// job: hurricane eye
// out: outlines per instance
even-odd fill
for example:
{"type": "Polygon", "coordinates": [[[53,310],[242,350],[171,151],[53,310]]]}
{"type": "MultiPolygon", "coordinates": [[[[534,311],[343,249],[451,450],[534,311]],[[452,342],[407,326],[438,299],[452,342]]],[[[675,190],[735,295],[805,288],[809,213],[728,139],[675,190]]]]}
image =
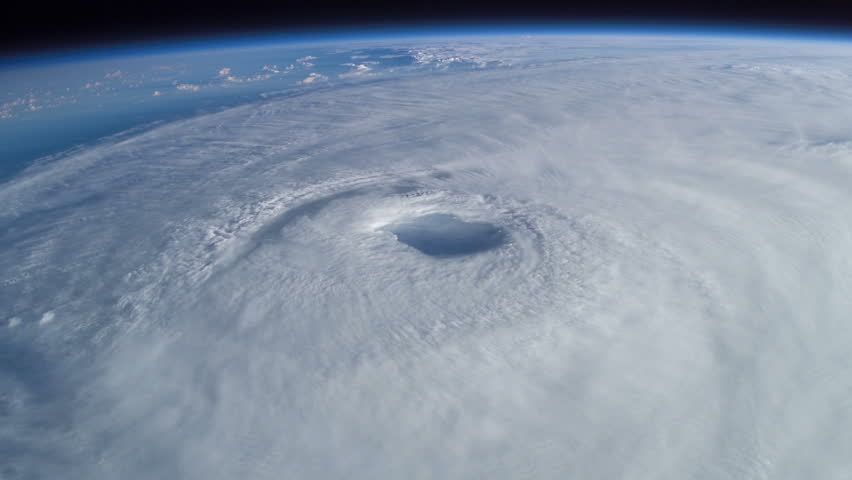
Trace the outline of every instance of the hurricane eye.
{"type": "Polygon", "coordinates": [[[471,222],[465,221],[452,214],[435,213],[421,216],[390,225],[386,228],[395,235],[398,241],[428,255],[437,257],[470,255],[494,249],[506,243],[508,236],[505,230],[495,225],[485,222],[471,222]]]}

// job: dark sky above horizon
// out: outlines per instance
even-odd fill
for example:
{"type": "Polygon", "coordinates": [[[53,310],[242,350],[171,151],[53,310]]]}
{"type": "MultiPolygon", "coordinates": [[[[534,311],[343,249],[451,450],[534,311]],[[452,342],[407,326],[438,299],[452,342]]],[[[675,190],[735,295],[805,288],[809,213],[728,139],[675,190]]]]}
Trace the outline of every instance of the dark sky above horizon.
{"type": "Polygon", "coordinates": [[[48,6],[39,2],[16,2],[11,11],[0,20],[0,56],[141,42],[188,38],[203,35],[299,31],[343,26],[353,28],[404,24],[510,22],[568,22],[593,24],[597,22],[700,24],[812,29],[852,33],[852,8],[846,0],[813,0],[798,3],[763,0],[696,0],[692,2],[611,0],[546,2],[530,0],[507,3],[478,0],[353,1],[325,0],[234,1],[227,3],[194,0],[188,1],[155,0],[131,4],[104,0],[89,0],[85,2],[65,2],[48,6]]]}

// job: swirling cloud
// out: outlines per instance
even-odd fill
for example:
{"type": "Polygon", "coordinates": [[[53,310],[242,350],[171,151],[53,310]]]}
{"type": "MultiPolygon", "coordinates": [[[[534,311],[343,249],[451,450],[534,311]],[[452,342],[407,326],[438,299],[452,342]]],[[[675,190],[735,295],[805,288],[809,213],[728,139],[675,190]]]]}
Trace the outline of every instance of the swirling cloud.
{"type": "Polygon", "coordinates": [[[513,50],[489,49],[485,39],[452,56],[445,46],[423,46],[418,61],[448,65],[476,53],[483,68],[402,76],[279,97],[173,123],[71,153],[54,162],[37,165],[0,186],[0,318],[9,319],[0,341],[2,352],[4,474],[50,478],[730,478],[840,478],[852,469],[852,411],[849,407],[849,280],[852,267],[852,154],[847,127],[852,101],[847,47],[757,43],[698,39],[691,46],[650,40],[532,39],[513,50]],[[578,55],[570,46],[595,44],[578,55]],[[521,51],[536,53],[520,65],[521,51]]]}

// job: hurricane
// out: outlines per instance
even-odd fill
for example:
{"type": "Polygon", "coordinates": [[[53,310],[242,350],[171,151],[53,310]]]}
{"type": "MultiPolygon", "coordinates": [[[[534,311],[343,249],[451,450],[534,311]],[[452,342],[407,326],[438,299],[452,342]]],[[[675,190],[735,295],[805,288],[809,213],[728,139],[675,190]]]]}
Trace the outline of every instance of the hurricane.
{"type": "Polygon", "coordinates": [[[306,69],[293,89],[108,137],[39,160],[0,184],[0,321],[0,469],[2,478],[141,479],[310,478],[845,479],[852,475],[852,139],[852,47],[846,43],[752,37],[533,36],[385,41],[370,46],[377,63],[354,58],[349,78],[306,69]],[[422,70],[394,66],[403,50],[422,70]]]}

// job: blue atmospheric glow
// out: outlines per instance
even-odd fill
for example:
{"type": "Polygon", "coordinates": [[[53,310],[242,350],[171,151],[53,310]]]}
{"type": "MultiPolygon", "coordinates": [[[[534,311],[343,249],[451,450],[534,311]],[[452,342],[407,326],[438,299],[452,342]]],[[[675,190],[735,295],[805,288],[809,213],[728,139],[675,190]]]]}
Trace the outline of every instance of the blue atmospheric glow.
{"type": "Polygon", "coordinates": [[[616,35],[696,37],[809,42],[852,42],[852,33],[847,29],[827,27],[779,26],[768,24],[721,24],[683,21],[674,23],[631,21],[618,22],[560,21],[530,23],[503,23],[489,22],[476,24],[447,22],[424,26],[401,24],[312,28],[288,28],[284,31],[264,30],[249,32],[228,32],[212,34],[201,34],[191,39],[168,37],[162,39],[131,42],[124,45],[63,50],[31,55],[0,57],[0,70],[24,65],[106,59],[120,57],[157,55],[209,50],[236,50],[240,49],[324,44],[328,43],[423,39],[442,37],[454,38],[523,35],[549,36],[581,35],[606,36],[616,35]]]}

